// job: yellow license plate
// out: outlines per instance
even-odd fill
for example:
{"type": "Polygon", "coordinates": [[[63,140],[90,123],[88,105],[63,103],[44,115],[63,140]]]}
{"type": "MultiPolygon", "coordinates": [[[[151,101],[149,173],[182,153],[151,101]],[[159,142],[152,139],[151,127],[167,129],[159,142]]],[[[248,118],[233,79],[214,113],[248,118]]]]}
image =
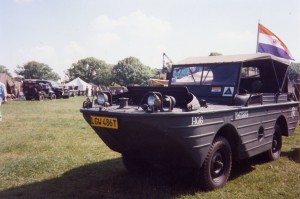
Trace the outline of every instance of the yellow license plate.
{"type": "Polygon", "coordinates": [[[117,118],[105,117],[95,116],[91,116],[91,126],[94,126],[107,128],[118,129],[118,122],[117,118]]]}

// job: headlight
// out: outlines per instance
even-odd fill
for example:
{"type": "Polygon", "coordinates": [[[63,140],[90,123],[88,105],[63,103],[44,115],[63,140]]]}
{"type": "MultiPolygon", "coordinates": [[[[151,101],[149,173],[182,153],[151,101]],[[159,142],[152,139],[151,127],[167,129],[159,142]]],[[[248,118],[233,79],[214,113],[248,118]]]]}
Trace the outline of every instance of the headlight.
{"type": "Polygon", "coordinates": [[[147,103],[149,106],[153,106],[155,103],[156,98],[157,100],[157,96],[155,95],[150,95],[149,97],[148,95],[147,103]]]}
{"type": "Polygon", "coordinates": [[[147,112],[153,112],[159,110],[163,109],[162,108],[161,106],[162,104],[161,105],[162,102],[159,96],[155,93],[152,93],[148,96],[147,101],[147,112]]]}
{"type": "Polygon", "coordinates": [[[104,93],[100,93],[99,95],[98,93],[97,100],[97,104],[104,106],[106,103],[107,101],[108,103],[108,96],[104,93]]]}

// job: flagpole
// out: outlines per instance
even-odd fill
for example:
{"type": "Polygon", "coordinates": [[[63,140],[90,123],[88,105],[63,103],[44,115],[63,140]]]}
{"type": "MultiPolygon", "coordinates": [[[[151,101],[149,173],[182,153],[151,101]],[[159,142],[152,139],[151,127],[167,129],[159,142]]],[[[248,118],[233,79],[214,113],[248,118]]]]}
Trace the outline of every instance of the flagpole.
{"type": "Polygon", "coordinates": [[[257,36],[257,40],[256,53],[258,52],[258,47],[259,43],[258,45],[259,41],[259,27],[260,21],[258,18],[258,25],[257,36]]]}

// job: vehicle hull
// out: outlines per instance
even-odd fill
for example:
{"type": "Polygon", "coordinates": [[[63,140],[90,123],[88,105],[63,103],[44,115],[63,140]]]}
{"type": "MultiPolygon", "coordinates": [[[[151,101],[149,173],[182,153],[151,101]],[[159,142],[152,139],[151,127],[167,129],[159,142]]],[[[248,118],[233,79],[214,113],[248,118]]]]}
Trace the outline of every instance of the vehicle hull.
{"type": "Polygon", "coordinates": [[[242,159],[253,156],[268,150],[271,148],[275,124],[281,121],[282,131],[283,135],[288,136],[293,134],[298,122],[298,102],[292,102],[283,104],[274,104],[245,107],[239,107],[223,106],[223,108],[204,108],[198,111],[186,112],[182,112],[174,110],[173,112],[147,113],[143,110],[125,109],[124,110],[115,108],[113,111],[99,111],[99,108],[81,109],[85,119],[109,148],[120,153],[136,157],[148,163],[166,165],[176,167],[187,167],[200,168],[216,135],[225,135],[231,144],[234,156],[235,155],[234,159],[242,159]],[[114,129],[99,127],[91,125],[91,116],[100,116],[117,118],[118,122],[118,129],[114,129]]]}

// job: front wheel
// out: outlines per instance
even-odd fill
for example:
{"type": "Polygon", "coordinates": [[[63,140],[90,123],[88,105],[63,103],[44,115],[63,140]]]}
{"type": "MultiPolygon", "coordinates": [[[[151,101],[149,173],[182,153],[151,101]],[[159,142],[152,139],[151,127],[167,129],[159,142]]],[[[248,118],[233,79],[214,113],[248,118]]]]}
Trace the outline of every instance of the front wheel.
{"type": "Polygon", "coordinates": [[[271,161],[273,161],[279,159],[280,157],[282,145],[282,138],[281,129],[279,125],[277,124],[276,123],[275,128],[272,141],[272,147],[267,152],[267,158],[271,161]]]}
{"type": "Polygon", "coordinates": [[[50,98],[51,100],[55,100],[56,99],[56,95],[55,94],[51,94],[50,98]]]}
{"type": "Polygon", "coordinates": [[[202,176],[201,183],[202,187],[206,190],[212,190],[216,188],[218,188],[224,185],[227,181],[229,177],[231,171],[232,163],[232,153],[230,145],[228,141],[223,137],[216,137],[216,138],[212,144],[209,149],[209,151],[201,169],[201,178],[202,176]]]}
{"type": "Polygon", "coordinates": [[[44,95],[39,95],[39,101],[44,101],[45,97],[44,95]]]}

